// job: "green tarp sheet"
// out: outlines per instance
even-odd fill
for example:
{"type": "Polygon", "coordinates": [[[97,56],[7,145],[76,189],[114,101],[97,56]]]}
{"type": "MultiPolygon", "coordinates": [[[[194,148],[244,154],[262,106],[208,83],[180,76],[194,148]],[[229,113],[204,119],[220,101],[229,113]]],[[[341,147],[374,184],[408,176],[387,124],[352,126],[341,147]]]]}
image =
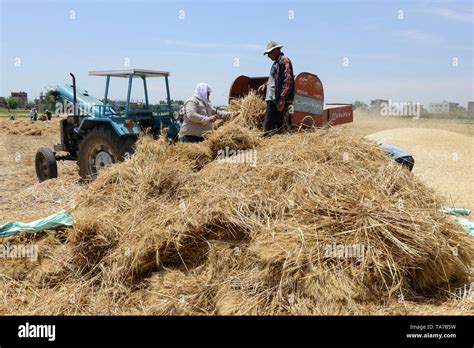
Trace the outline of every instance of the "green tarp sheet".
{"type": "Polygon", "coordinates": [[[470,219],[460,218],[461,217],[456,217],[456,218],[458,221],[469,234],[474,236],[474,220],[470,219]]]}
{"type": "Polygon", "coordinates": [[[456,220],[457,220],[470,235],[474,235],[474,220],[460,217],[461,216],[466,216],[470,214],[471,210],[464,208],[440,208],[439,211],[447,214],[454,215],[456,220]]]}
{"type": "Polygon", "coordinates": [[[470,214],[471,212],[471,210],[464,208],[442,208],[438,211],[448,214],[455,215],[460,215],[465,216],[470,214]]]}
{"type": "Polygon", "coordinates": [[[18,221],[9,222],[5,224],[0,226],[0,238],[18,234],[24,232],[33,233],[62,226],[70,226],[74,224],[74,221],[72,217],[67,211],[62,211],[51,215],[28,223],[16,222],[18,221]]]}

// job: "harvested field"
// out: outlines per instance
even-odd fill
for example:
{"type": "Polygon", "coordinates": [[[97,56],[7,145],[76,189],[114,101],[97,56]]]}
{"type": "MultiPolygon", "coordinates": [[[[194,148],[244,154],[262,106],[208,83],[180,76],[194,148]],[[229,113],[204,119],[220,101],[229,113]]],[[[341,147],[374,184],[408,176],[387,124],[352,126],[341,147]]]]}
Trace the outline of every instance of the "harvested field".
{"type": "Polygon", "coordinates": [[[417,119],[410,117],[376,116],[368,114],[358,110],[354,110],[354,122],[352,123],[342,125],[341,127],[350,133],[360,137],[386,130],[400,128],[411,128],[424,129],[424,128],[445,130],[470,137],[474,137],[474,120],[448,119],[425,119],[423,118],[417,119]]]}
{"type": "Polygon", "coordinates": [[[59,179],[48,183],[38,183],[35,172],[34,161],[35,155],[38,148],[44,146],[52,147],[59,139],[59,118],[54,118],[49,122],[38,121],[32,124],[29,120],[17,120],[13,121],[0,117],[0,223],[15,219],[27,221],[42,217],[51,212],[55,212],[62,208],[65,201],[76,190],[79,177],[77,173],[76,164],[71,162],[58,162],[59,179]],[[41,130],[41,134],[37,136],[32,136],[24,134],[12,134],[17,132],[14,128],[18,126],[20,130],[29,127],[41,130]],[[61,193],[67,193],[67,197],[61,197],[61,193]]]}
{"type": "Polygon", "coordinates": [[[37,136],[42,135],[43,132],[48,133],[54,132],[55,128],[51,121],[38,121],[34,122],[29,120],[21,119],[19,120],[8,120],[8,122],[4,122],[0,123],[0,127],[1,131],[11,135],[16,135],[37,136]]]}
{"type": "Polygon", "coordinates": [[[366,136],[370,139],[390,144],[396,144],[412,153],[416,162],[414,173],[418,176],[429,186],[438,188],[438,192],[446,196],[446,199],[450,206],[459,206],[474,209],[474,187],[471,180],[474,169],[473,151],[474,147],[474,138],[445,130],[425,128],[398,128],[375,133],[366,136]]]}
{"type": "MultiPolygon", "coordinates": [[[[79,184],[71,171],[64,178],[27,187],[4,207],[25,203],[42,192],[43,203],[59,199],[64,208],[71,210],[77,222],[73,228],[7,239],[12,243],[35,243],[39,248],[39,261],[9,260],[1,264],[0,313],[45,314],[245,314],[330,314],[474,314],[473,300],[464,291],[471,280],[470,270],[474,256],[474,240],[450,217],[436,211],[445,204],[444,198],[413,174],[402,169],[387,157],[376,144],[337,128],[262,138],[258,131],[262,115],[261,100],[244,100],[230,107],[243,111],[239,117],[223,124],[202,143],[169,145],[146,137],[140,140],[135,155],[129,160],[103,171],[95,181],[87,186],[79,184]],[[233,158],[219,158],[219,152],[226,148],[241,152],[233,158]]],[[[6,210],[3,216],[11,218],[6,210]]]]}

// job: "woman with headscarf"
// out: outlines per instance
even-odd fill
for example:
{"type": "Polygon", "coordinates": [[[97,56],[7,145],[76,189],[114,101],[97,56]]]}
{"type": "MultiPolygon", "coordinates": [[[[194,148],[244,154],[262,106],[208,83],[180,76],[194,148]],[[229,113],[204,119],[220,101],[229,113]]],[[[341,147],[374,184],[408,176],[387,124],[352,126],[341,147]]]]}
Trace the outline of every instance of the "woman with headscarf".
{"type": "Polygon", "coordinates": [[[212,90],[208,84],[204,83],[199,83],[196,87],[193,96],[186,100],[184,105],[185,113],[179,135],[179,142],[199,142],[204,140],[204,133],[212,131],[212,123],[216,121],[219,118],[233,116],[235,113],[218,110],[212,107],[209,98],[212,90]]]}

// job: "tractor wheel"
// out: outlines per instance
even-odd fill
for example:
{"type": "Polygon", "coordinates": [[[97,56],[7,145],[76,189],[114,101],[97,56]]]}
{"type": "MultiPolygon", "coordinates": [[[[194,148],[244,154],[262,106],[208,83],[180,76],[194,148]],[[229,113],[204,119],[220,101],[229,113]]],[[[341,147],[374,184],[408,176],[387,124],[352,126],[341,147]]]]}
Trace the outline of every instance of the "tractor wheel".
{"type": "Polygon", "coordinates": [[[96,127],[89,132],[82,140],[79,145],[78,163],[80,176],[84,179],[94,180],[100,170],[114,163],[122,161],[133,153],[133,146],[135,139],[131,137],[120,137],[111,129],[103,127],[96,127]]]}
{"type": "Polygon", "coordinates": [[[35,159],[35,167],[37,176],[39,181],[42,182],[49,179],[57,178],[57,162],[55,156],[53,152],[50,148],[43,147],[38,149],[35,159]]]}

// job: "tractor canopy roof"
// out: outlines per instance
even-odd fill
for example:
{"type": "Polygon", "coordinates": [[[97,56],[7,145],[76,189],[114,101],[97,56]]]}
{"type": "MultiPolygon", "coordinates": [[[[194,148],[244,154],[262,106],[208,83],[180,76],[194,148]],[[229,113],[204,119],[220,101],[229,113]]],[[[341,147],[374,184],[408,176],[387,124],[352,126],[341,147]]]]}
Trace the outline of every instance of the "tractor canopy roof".
{"type": "Polygon", "coordinates": [[[89,71],[89,76],[108,76],[128,78],[131,75],[138,77],[161,77],[170,76],[170,73],[166,71],[153,70],[145,69],[141,69],[129,68],[131,69],[109,70],[93,71],[89,71]]]}

